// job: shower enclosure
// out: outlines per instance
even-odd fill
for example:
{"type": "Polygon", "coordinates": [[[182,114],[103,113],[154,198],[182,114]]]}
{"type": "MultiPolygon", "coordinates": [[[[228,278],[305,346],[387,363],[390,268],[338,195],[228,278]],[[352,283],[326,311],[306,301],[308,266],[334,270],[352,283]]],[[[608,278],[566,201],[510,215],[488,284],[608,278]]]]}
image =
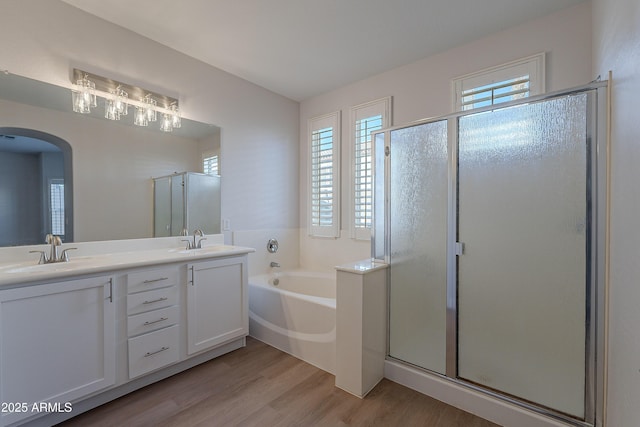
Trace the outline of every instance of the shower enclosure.
{"type": "Polygon", "coordinates": [[[196,229],[200,229],[206,234],[217,234],[221,232],[221,176],[189,172],[183,172],[161,177],[153,178],[154,200],[154,237],[180,236],[185,229],[189,235],[196,229]]]}
{"type": "Polygon", "coordinates": [[[595,83],[588,86],[384,130],[375,134],[375,211],[373,256],[389,263],[389,357],[472,388],[577,425],[599,425],[602,402],[603,367],[601,362],[604,271],[604,246],[606,171],[606,83],[595,83]]]}

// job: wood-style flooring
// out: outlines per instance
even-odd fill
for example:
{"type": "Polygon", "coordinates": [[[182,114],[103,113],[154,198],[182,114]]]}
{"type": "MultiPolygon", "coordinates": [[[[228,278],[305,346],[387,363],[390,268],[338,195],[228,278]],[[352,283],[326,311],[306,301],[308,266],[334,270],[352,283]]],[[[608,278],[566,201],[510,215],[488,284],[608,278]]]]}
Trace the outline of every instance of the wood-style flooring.
{"type": "Polygon", "coordinates": [[[334,387],[334,376],[254,339],[248,338],[246,347],[225,355],[127,395],[65,422],[60,426],[121,426],[125,427],[142,426],[200,426],[375,426],[496,427],[492,423],[385,379],[362,400],[334,387]]]}

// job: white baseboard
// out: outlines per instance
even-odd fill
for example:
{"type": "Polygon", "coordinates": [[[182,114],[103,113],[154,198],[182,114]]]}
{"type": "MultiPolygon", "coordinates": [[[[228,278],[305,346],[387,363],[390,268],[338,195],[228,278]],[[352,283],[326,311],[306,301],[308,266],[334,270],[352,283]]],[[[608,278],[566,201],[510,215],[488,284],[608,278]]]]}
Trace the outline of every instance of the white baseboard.
{"type": "Polygon", "coordinates": [[[505,427],[566,427],[572,425],[531,411],[505,401],[500,400],[447,380],[388,359],[385,363],[384,377],[388,379],[453,406],[505,427]]]}

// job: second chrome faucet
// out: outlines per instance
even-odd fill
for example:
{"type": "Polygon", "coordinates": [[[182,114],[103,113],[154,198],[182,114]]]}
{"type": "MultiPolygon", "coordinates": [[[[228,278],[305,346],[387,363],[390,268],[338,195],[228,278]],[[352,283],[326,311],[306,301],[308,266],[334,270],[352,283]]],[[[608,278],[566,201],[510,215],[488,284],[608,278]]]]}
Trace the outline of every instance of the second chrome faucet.
{"type": "Polygon", "coordinates": [[[187,250],[194,249],[201,249],[202,247],[202,241],[207,239],[204,235],[203,230],[199,229],[194,230],[192,241],[191,239],[184,239],[180,241],[187,242],[187,246],[186,248],[187,250]],[[201,238],[197,240],[197,237],[201,238]]]}

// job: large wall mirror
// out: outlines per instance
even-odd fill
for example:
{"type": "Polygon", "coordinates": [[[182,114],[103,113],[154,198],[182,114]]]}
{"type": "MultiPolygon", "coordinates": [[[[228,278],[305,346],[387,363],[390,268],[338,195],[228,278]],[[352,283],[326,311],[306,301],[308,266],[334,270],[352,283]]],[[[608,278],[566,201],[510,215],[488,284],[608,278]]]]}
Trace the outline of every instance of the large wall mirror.
{"type": "MultiPolygon", "coordinates": [[[[12,74],[0,74],[0,246],[14,246],[42,243],[45,233],[61,234],[65,242],[154,237],[154,178],[184,172],[203,172],[203,157],[214,155],[220,162],[220,127],[184,119],[181,127],[167,134],[152,126],[143,128],[133,125],[132,120],[111,121],[103,118],[104,110],[99,107],[90,115],[72,113],[70,90],[12,74]]],[[[218,193],[217,214],[219,218],[220,205],[218,193]]],[[[208,234],[221,232],[217,230],[207,230],[208,234]]]]}

